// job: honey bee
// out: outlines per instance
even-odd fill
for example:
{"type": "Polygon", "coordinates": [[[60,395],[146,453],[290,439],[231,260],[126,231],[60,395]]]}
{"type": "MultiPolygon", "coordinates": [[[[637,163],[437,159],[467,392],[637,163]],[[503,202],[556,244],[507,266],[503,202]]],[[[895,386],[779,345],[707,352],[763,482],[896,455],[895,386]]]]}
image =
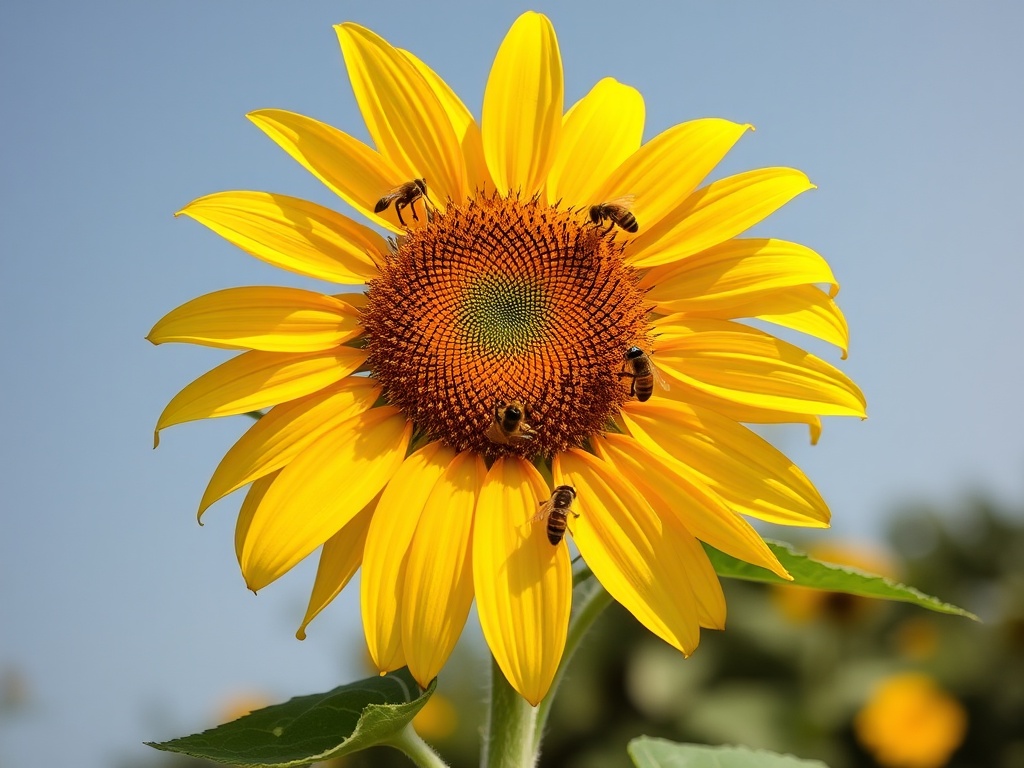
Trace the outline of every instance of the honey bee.
{"type": "Polygon", "coordinates": [[[653,393],[655,381],[663,389],[668,390],[669,386],[652,362],[649,355],[637,346],[631,346],[624,355],[624,366],[625,370],[619,373],[619,377],[627,377],[631,379],[630,396],[641,402],[647,401],[653,393]]]}
{"type": "Polygon", "coordinates": [[[400,224],[404,227],[406,226],[402,214],[402,209],[410,206],[414,221],[419,221],[414,204],[418,200],[422,200],[427,214],[428,222],[432,217],[431,203],[426,195],[426,181],[423,177],[405,183],[391,190],[377,201],[374,210],[376,214],[385,211],[393,202],[400,224]]]}
{"type": "Polygon", "coordinates": [[[550,498],[546,501],[541,503],[539,512],[530,522],[538,521],[547,518],[546,534],[549,542],[556,546],[563,540],[567,527],[568,514],[572,514],[575,517],[579,517],[579,513],[573,511],[571,507],[576,497],[576,492],[573,486],[561,485],[556,487],[550,498]]]}
{"type": "Polygon", "coordinates": [[[634,198],[631,194],[601,204],[590,206],[589,213],[592,224],[601,225],[606,218],[610,222],[605,232],[609,232],[616,225],[625,231],[631,233],[637,232],[639,227],[636,217],[629,211],[634,198]]]}
{"type": "Polygon", "coordinates": [[[507,404],[499,401],[495,405],[493,412],[493,419],[486,436],[493,442],[504,445],[513,445],[520,442],[533,439],[535,431],[524,419],[530,410],[517,400],[507,404]]]}

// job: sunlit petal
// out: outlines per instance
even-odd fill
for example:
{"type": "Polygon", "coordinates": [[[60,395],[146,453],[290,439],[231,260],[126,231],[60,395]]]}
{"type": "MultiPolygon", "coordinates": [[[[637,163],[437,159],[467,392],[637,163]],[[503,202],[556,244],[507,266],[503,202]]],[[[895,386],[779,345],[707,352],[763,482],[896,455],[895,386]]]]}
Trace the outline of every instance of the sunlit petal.
{"type": "Polygon", "coordinates": [[[607,591],[651,631],[687,655],[693,652],[699,641],[699,617],[701,612],[688,571],[680,556],[681,551],[698,557],[693,536],[679,525],[676,517],[661,519],[644,499],[619,474],[614,467],[580,450],[574,449],[555,457],[553,468],[554,483],[574,486],[577,495],[574,507],[579,516],[571,523],[575,542],[587,564],[607,591]]]}
{"type": "Polygon", "coordinates": [[[374,231],[326,208],[304,200],[277,194],[249,191],[232,191],[209,195],[193,201],[175,215],[186,215],[204,225],[251,255],[275,266],[298,274],[342,284],[362,284],[375,277],[389,247],[386,241],[374,231]]]}
{"type": "Polygon", "coordinates": [[[657,336],[657,363],[659,370],[684,392],[692,389],[724,402],[764,409],[776,409],[812,415],[866,416],[864,396],[854,383],[837,369],[814,355],[763,332],[740,324],[721,320],[673,315],[655,322],[654,331],[657,336]]]}
{"type": "Polygon", "coordinates": [[[148,334],[147,339],[155,344],[170,342],[185,342],[223,348],[289,352],[305,352],[326,350],[339,345],[362,333],[358,311],[335,297],[293,288],[259,286],[224,289],[193,299],[164,316],[148,334]]]}
{"type": "Polygon", "coordinates": [[[517,19],[501,44],[491,69],[483,100],[482,131],[484,154],[498,193],[516,192],[529,198],[541,188],[557,152],[563,112],[563,72],[558,45],[553,28],[546,16],[528,11],[517,19]]]}
{"type": "Polygon", "coordinates": [[[172,398],[157,421],[154,444],[159,443],[159,431],[172,425],[199,419],[247,413],[305,396],[332,384],[354,372],[365,361],[366,352],[344,346],[325,351],[300,354],[256,351],[245,352],[216,367],[191,383],[172,398]]]}
{"type": "Polygon", "coordinates": [[[374,499],[336,533],[323,544],[314,584],[305,615],[296,633],[297,639],[302,640],[306,637],[306,627],[345,587],[359,568],[363,558],[363,551],[367,531],[377,499],[374,499]]]}
{"type": "Polygon", "coordinates": [[[431,492],[422,511],[407,557],[404,590],[400,608],[402,644],[410,672],[421,686],[426,687],[445,663],[461,633],[473,599],[472,536],[474,512],[487,469],[481,456],[467,450],[454,458],[431,492]]]}
{"type": "Polygon", "coordinates": [[[780,524],[816,527],[827,527],[830,517],[828,507],[812,483],[791,460],[751,430],[720,414],[691,404],[662,399],[641,403],[626,403],[621,418],[629,433],[643,446],[669,460],[671,465],[682,464],[736,512],[780,524]]]}
{"type": "Polygon", "coordinates": [[[653,267],[672,263],[717,245],[745,231],[766,218],[801,193],[814,188],[805,174],[789,168],[766,168],[743,173],[714,182],[696,191],[671,210],[654,226],[642,228],[628,246],[627,258],[634,267],[653,267]]]}
{"type": "Polygon", "coordinates": [[[638,91],[611,78],[604,78],[565,115],[559,147],[547,179],[547,198],[570,207],[582,207],[603,202],[596,194],[605,178],[639,147],[643,132],[645,113],[643,98],[638,91]]]}
{"type": "Polygon", "coordinates": [[[265,495],[250,524],[242,554],[242,570],[250,589],[257,590],[275,580],[342,528],[385,486],[402,462],[411,433],[411,424],[396,408],[385,406],[367,411],[350,419],[331,432],[324,434],[283,469],[265,495]]]}
{"type": "Polygon", "coordinates": [[[368,531],[361,578],[361,601],[364,631],[370,655],[380,672],[385,673],[405,666],[406,662],[402,648],[400,610],[403,600],[407,554],[425,505],[434,487],[456,456],[453,450],[438,443],[430,443],[405,459],[384,490],[368,531]]]}
{"type": "Polygon", "coordinates": [[[404,228],[399,225],[394,205],[379,215],[373,211],[379,199],[390,190],[410,180],[407,173],[395,167],[387,158],[348,135],[315,119],[283,110],[267,109],[250,113],[246,116],[292,157],[338,195],[372,221],[397,233],[405,233],[404,228]]]}
{"type": "Polygon", "coordinates": [[[442,203],[448,199],[461,202],[466,195],[465,166],[459,141],[446,112],[430,86],[408,58],[370,30],[350,22],[335,26],[356,99],[377,148],[409,180],[426,177],[429,193],[442,203]]]}
{"type": "Polygon", "coordinates": [[[549,491],[544,479],[533,465],[517,457],[499,458],[487,473],[478,501],[473,539],[473,573],[477,604],[484,636],[496,661],[513,687],[535,707],[546,694],[561,660],[567,634],[572,590],[572,574],[567,546],[551,546],[546,537],[544,523],[533,520],[541,503],[547,500],[549,491]]]}
{"type": "Polygon", "coordinates": [[[226,453],[211,478],[199,507],[199,517],[213,503],[246,484],[287,465],[321,436],[337,428],[349,419],[370,408],[379,396],[380,388],[374,380],[363,377],[351,377],[314,394],[275,406],[253,425],[226,453]]]}

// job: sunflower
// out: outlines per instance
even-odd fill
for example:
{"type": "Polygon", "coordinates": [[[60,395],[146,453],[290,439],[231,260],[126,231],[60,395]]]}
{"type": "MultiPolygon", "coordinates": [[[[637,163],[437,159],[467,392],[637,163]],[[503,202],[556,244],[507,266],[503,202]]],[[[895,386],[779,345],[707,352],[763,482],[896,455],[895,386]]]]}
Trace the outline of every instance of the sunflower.
{"type": "Polygon", "coordinates": [[[361,568],[361,611],[370,653],[381,673],[407,665],[422,685],[438,674],[459,637],[474,599],[488,646],[512,686],[533,705],[547,693],[565,646],[572,591],[569,539],[606,590],[654,633],[687,655],[696,648],[701,627],[723,628],[726,611],[721,587],[700,542],[786,577],[786,571],[743,516],[789,525],[826,527],[829,510],[804,473],[743,423],[803,422],[817,436],[822,415],[864,416],[864,397],[849,379],[825,361],[737,319],[751,318],[821,338],[845,351],[848,329],[833,299],[838,286],[825,260],[802,244],[739,235],[812,186],[804,173],[787,168],[763,168],[698,186],[750,126],[713,118],[681,123],[643,143],[644,103],[638,91],[607,77],[566,111],[559,46],[548,18],[530,11],[517,19],[498,50],[486,87],[479,124],[443,80],[420,60],[354,23],[336,27],[352,86],[376,149],[310,117],[275,109],[253,111],[251,121],[376,228],[311,202],[265,192],[231,191],[198,198],[181,211],[259,259],[295,273],[342,285],[366,284],[365,292],[331,294],[281,287],[232,287],[190,301],[159,320],[147,338],[245,350],[184,388],[160,415],[156,433],[173,424],[270,408],[228,451],[209,483],[199,511],[248,484],[236,528],[236,553],[248,587],[259,591],[322,546],[309,606],[297,636],[361,568]]]}

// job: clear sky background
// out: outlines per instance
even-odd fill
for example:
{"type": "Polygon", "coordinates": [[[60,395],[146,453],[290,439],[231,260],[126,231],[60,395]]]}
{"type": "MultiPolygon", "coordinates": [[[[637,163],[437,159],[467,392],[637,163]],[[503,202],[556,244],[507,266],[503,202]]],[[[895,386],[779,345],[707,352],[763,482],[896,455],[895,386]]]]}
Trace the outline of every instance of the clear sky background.
{"type": "MultiPolygon", "coordinates": [[[[205,484],[224,451],[249,423],[243,416],[173,427],[154,453],[151,430],[162,407],[179,389],[226,356],[216,350],[150,345],[143,338],[160,315],[191,298],[223,287],[252,284],[313,285],[256,261],[174,212],[195,197],[229,188],[275,191],[341,207],[332,195],[243,118],[252,109],[277,106],[308,114],[365,139],[331,24],[354,19],[417,54],[445,77],[477,115],[493,53],[516,15],[533,6],[555,23],[565,66],[567,105],[607,74],[638,88],[647,100],[647,138],[687,118],[718,116],[756,124],[715,175],[769,165],[797,166],[819,185],[756,230],[808,244],[830,259],[853,335],[849,360],[841,365],[868,394],[870,420],[830,420],[819,446],[809,447],[803,430],[772,433],[817,484],[834,509],[834,536],[876,540],[894,503],[915,497],[943,503],[977,487],[1011,502],[1024,498],[1022,371],[1024,199],[1022,3],[618,2],[557,3],[405,2],[125,2],[6,2],[0,8],[0,316],[3,348],[0,384],[0,674],[16,672],[29,686],[27,707],[0,720],[0,766],[18,768],[44,764],[99,768],[148,753],[142,740],[167,738],[209,725],[226,697],[257,690],[277,698],[327,689],[362,674],[356,588],[351,588],[313,625],[305,643],[293,640],[315,570],[307,563],[256,597],[245,590],[232,554],[235,497],[214,506],[201,529],[193,516],[205,484]]],[[[835,362],[834,350],[812,347],[835,362]]]]}

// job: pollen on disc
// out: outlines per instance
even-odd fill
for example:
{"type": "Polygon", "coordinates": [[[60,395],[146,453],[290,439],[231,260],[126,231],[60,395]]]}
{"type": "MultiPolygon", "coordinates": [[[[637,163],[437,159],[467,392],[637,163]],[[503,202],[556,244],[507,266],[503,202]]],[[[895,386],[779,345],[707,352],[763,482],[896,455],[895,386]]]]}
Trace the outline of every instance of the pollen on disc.
{"type": "Polygon", "coordinates": [[[491,457],[509,454],[548,456],[576,445],[603,428],[628,395],[619,378],[625,350],[647,334],[646,308],[635,272],[624,265],[617,239],[590,224],[585,214],[513,197],[482,197],[437,213],[429,224],[410,233],[371,283],[363,319],[368,335],[368,364],[389,402],[402,409],[429,436],[459,450],[472,449],[491,457]],[[487,438],[496,403],[522,402],[529,410],[533,439],[502,446],[487,438]]]}

